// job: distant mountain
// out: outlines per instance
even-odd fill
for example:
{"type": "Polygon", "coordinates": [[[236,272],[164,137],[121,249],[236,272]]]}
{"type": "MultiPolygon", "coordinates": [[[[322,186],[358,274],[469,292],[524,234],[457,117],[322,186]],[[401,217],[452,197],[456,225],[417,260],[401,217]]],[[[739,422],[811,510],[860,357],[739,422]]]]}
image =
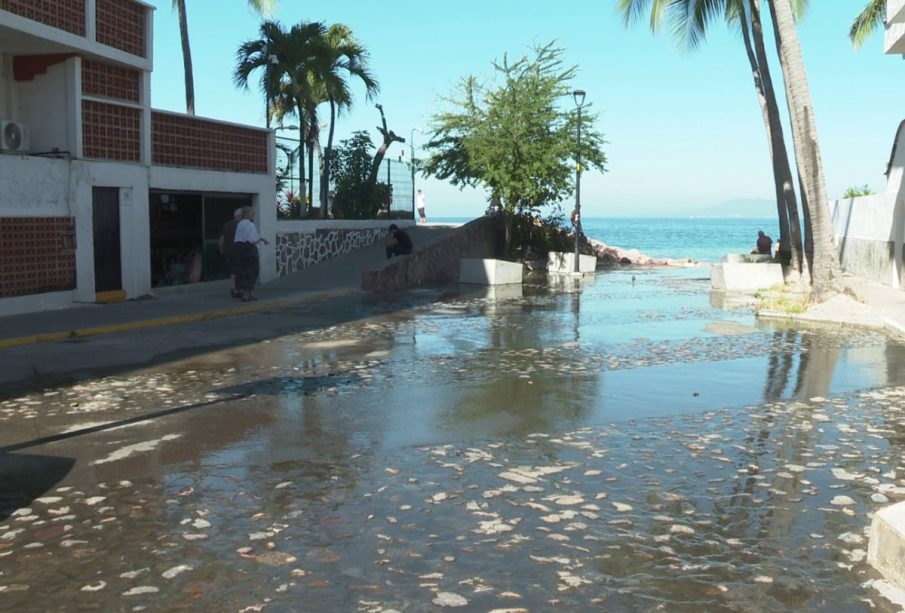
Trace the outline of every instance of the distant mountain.
{"type": "Polygon", "coordinates": [[[734,199],[712,206],[692,211],[688,214],[695,217],[747,218],[771,218],[776,216],[776,202],[771,200],[752,198],[746,199],[734,199]]]}

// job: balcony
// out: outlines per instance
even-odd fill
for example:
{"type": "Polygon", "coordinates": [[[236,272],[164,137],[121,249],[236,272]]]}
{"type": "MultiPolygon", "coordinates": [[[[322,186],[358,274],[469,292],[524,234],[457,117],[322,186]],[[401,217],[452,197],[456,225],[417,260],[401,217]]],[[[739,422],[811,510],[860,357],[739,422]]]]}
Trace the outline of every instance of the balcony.
{"type": "Polygon", "coordinates": [[[152,7],[136,0],[0,0],[0,53],[24,55],[63,53],[96,52],[100,55],[109,55],[105,48],[146,60],[151,57],[150,28],[152,7]]]}
{"type": "Polygon", "coordinates": [[[885,41],[885,53],[890,54],[901,54],[905,55],[905,0],[887,0],[887,11],[885,41]]]}

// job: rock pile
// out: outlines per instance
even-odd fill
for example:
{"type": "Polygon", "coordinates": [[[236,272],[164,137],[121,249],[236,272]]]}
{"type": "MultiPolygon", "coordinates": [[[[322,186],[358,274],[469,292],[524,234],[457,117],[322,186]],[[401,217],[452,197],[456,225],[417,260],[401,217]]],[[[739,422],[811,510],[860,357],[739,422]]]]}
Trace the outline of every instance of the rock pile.
{"type": "Polygon", "coordinates": [[[599,264],[608,266],[623,265],[666,266],[697,266],[702,264],[689,259],[679,260],[668,258],[654,258],[646,255],[635,249],[627,250],[607,245],[603,242],[592,239],[588,239],[587,243],[597,258],[599,264]]]}

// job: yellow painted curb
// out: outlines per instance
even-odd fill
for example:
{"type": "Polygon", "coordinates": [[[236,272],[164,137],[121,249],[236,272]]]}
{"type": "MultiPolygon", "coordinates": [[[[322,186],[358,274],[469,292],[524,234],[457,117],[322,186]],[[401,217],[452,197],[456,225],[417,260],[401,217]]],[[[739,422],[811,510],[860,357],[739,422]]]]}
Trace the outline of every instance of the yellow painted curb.
{"type": "Polygon", "coordinates": [[[6,339],[0,339],[0,349],[10,348],[32,344],[65,340],[127,331],[220,318],[241,315],[273,308],[281,308],[298,303],[325,299],[328,294],[318,294],[297,300],[282,300],[256,303],[248,305],[215,311],[207,311],[155,319],[134,321],[116,324],[49,333],[6,339]]]}

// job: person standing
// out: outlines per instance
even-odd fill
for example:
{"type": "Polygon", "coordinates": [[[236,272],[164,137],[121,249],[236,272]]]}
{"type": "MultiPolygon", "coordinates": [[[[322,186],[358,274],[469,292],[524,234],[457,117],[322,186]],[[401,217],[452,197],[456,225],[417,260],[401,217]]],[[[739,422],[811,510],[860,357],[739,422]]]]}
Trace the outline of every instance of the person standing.
{"type": "Polygon", "coordinates": [[[226,266],[232,282],[231,296],[235,298],[240,296],[239,292],[236,286],[236,280],[234,270],[234,242],[237,226],[242,218],[243,212],[243,208],[237,208],[234,212],[232,219],[228,220],[223,226],[219,240],[219,251],[223,255],[226,262],[226,266]]]}
{"type": "Polygon", "coordinates": [[[234,240],[234,266],[237,289],[243,302],[257,299],[253,288],[258,278],[260,268],[257,245],[260,243],[269,244],[267,240],[261,236],[252,220],[254,215],[252,207],[244,207],[242,211],[242,218],[237,225],[234,240]]]}
{"type": "Polygon", "coordinates": [[[416,193],[416,204],[419,216],[419,222],[425,225],[426,221],[426,211],[425,198],[424,193],[422,189],[418,189],[416,193]]]}

